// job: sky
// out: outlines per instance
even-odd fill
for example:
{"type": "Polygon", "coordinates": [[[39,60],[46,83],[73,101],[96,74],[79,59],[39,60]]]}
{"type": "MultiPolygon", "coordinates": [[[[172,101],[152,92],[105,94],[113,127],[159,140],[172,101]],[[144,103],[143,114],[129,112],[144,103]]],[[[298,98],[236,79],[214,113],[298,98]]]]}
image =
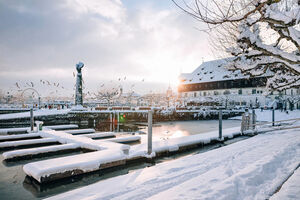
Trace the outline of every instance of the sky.
{"type": "Polygon", "coordinates": [[[74,73],[76,63],[82,61],[85,65],[82,71],[85,86],[84,90],[94,92],[101,89],[101,84],[110,87],[121,84],[125,92],[131,90],[141,94],[152,92],[165,92],[169,84],[175,89],[178,82],[178,77],[181,72],[191,72],[204,61],[215,59],[210,50],[206,34],[198,30],[200,25],[192,18],[176,7],[171,0],[42,0],[0,0],[0,90],[7,92],[13,92],[23,90],[33,82],[35,88],[43,95],[49,95],[50,91],[56,90],[57,95],[73,94],[75,81],[74,73]],[[43,84],[42,80],[47,80],[51,84],[43,84]],[[59,83],[59,88],[53,85],[59,83]]]}

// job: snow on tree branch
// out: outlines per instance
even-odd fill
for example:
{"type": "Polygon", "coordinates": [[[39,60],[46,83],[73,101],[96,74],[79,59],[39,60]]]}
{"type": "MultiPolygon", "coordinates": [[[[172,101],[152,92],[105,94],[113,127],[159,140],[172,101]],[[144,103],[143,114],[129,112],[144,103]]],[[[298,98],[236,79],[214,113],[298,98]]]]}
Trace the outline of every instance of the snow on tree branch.
{"type": "Polygon", "coordinates": [[[269,76],[267,86],[272,90],[282,90],[294,87],[300,87],[300,0],[212,0],[208,1],[195,0],[190,3],[179,3],[179,1],[172,0],[176,5],[197,20],[206,24],[213,35],[218,38],[214,42],[214,46],[235,57],[230,60],[226,66],[231,70],[239,70],[243,73],[252,76],[258,76],[265,75],[269,76]]]}

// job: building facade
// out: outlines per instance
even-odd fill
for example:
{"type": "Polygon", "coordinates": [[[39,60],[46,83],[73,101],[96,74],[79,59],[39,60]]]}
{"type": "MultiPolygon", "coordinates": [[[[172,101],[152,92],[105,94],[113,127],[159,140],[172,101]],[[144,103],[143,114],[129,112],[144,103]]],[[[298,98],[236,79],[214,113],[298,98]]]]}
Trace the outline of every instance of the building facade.
{"type": "MultiPolygon", "coordinates": [[[[221,59],[202,63],[202,64],[191,73],[184,73],[179,76],[180,83],[178,87],[178,91],[179,97],[186,103],[193,102],[204,103],[213,99],[217,99],[224,106],[230,105],[234,106],[261,107],[266,107],[277,106],[275,107],[285,106],[290,107],[289,102],[283,102],[289,97],[299,97],[300,93],[300,89],[292,89],[282,92],[267,93],[266,85],[267,81],[271,74],[267,72],[264,76],[256,77],[250,77],[244,75],[238,71],[233,72],[225,69],[223,64],[228,60],[225,59],[221,59]]],[[[299,103],[293,106],[300,107],[299,103]]]]}

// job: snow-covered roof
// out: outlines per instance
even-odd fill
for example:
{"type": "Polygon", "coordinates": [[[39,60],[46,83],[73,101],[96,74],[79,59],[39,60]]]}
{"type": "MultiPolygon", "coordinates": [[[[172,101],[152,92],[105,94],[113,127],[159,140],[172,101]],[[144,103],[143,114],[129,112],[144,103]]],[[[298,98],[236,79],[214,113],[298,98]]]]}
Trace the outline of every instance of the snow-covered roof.
{"type": "Polygon", "coordinates": [[[231,60],[233,58],[226,58],[224,59],[214,60],[212,61],[204,62],[197,68],[191,73],[184,73],[180,74],[179,78],[182,84],[191,84],[196,83],[211,82],[223,80],[231,80],[236,79],[249,78],[249,76],[246,76],[242,75],[240,71],[231,72],[222,65],[231,60]]]}

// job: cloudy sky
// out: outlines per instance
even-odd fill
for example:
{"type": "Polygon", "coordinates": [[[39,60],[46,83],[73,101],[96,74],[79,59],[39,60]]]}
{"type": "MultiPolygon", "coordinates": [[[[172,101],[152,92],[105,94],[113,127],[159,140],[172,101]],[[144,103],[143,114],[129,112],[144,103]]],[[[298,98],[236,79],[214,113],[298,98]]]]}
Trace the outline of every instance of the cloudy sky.
{"type": "Polygon", "coordinates": [[[37,0],[0,0],[0,85],[2,90],[17,90],[16,81],[21,88],[27,87],[26,82],[33,82],[38,89],[44,94],[48,92],[47,86],[40,86],[40,80],[47,80],[51,83],[59,83],[65,87],[57,92],[62,94],[73,93],[75,65],[78,61],[82,61],[85,65],[83,72],[85,84],[85,90],[96,91],[103,83],[123,84],[126,91],[132,86],[137,93],[162,92],[166,90],[169,82],[174,89],[177,83],[177,78],[180,72],[190,72],[203,62],[214,58],[208,46],[207,35],[197,30],[199,24],[193,19],[182,12],[169,0],[37,0]]]}

